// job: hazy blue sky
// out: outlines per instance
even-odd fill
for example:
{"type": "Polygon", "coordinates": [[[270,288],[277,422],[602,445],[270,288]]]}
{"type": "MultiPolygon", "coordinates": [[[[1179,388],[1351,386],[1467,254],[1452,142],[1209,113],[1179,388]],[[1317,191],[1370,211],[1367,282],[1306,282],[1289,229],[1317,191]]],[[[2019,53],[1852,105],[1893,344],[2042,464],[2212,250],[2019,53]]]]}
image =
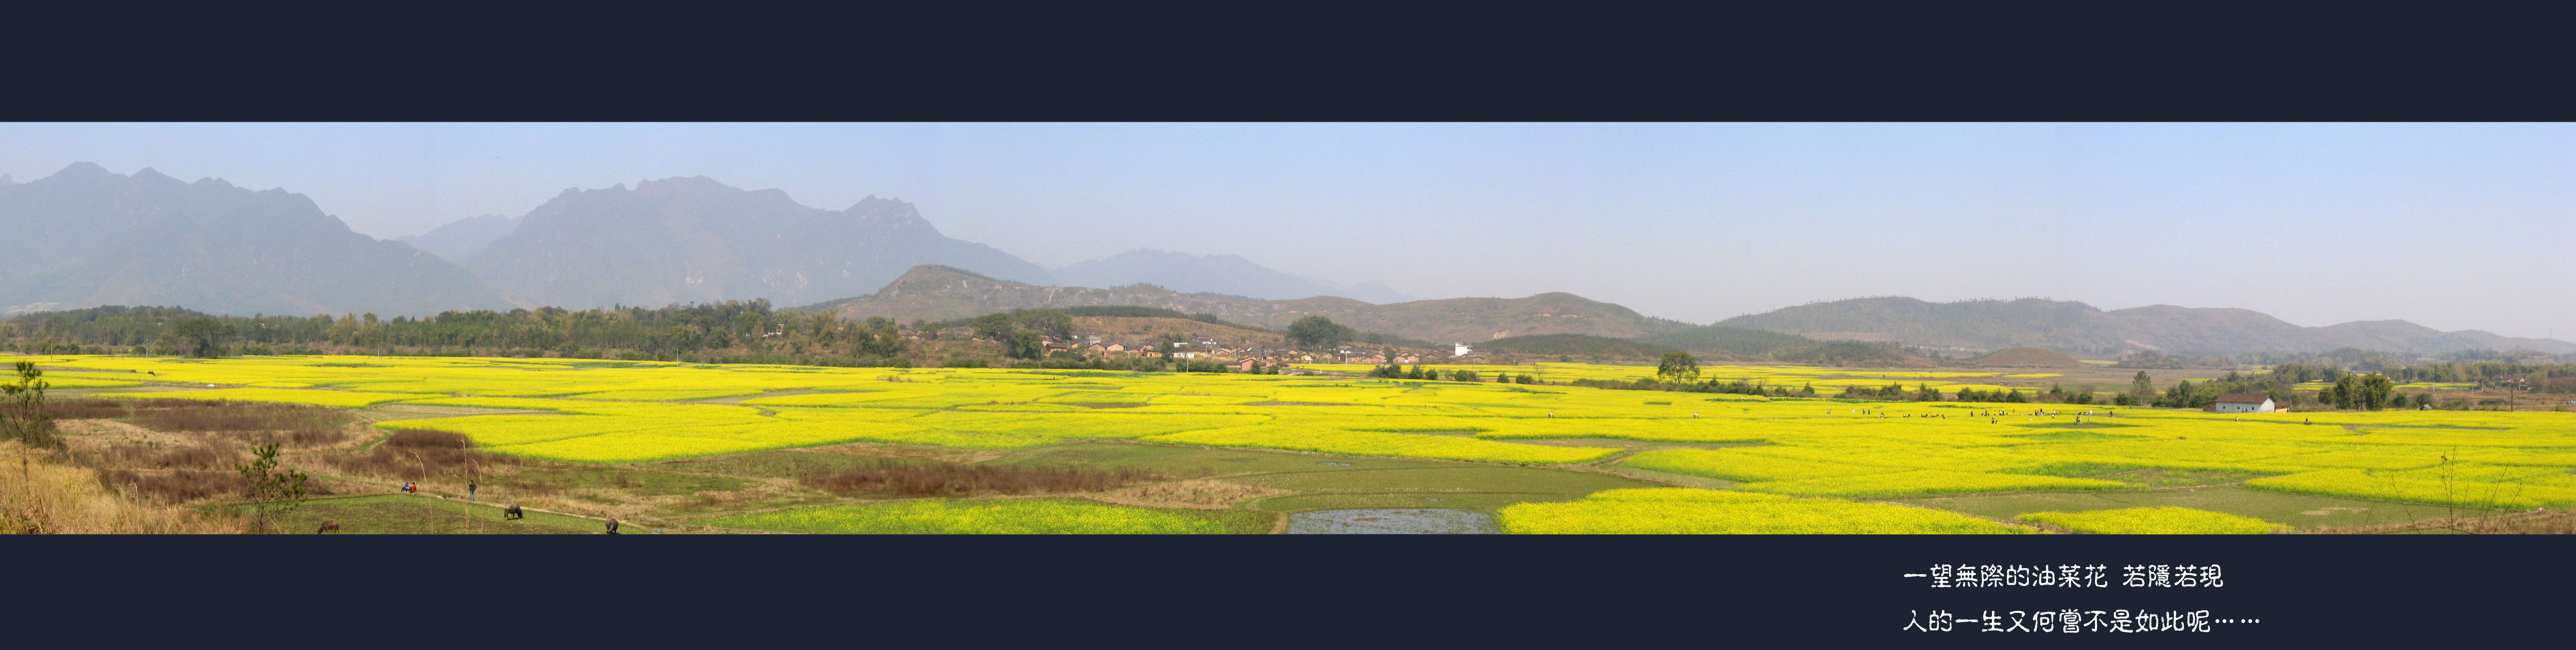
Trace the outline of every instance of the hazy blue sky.
{"type": "Polygon", "coordinates": [[[1346,282],[1377,281],[1418,297],[1511,296],[1565,290],[1661,316],[1701,322],[1800,303],[1872,295],[1907,295],[1936,301],[2033,296],[2079,300],[2107,309],[2153,304],[2256,309],[2304,326],[2396,317],[2439,328],[2576,339],[2576,125],[1894,124],[928,124],[924,125],[540,124],[0,124],[0,171],[25,182],[85,160],[124,174],[146,166],[185,180],[216,176],[246,187],[301,192],[363,234],[397,237],[478,213],[523,214],[563,190],[701,174],[744,189],[781,188],[805,205],[841,209],[870,194],[913,200],[941,231],[1052,267],[1143,247],[1243,257],[1280,270],[1346,282]]]}

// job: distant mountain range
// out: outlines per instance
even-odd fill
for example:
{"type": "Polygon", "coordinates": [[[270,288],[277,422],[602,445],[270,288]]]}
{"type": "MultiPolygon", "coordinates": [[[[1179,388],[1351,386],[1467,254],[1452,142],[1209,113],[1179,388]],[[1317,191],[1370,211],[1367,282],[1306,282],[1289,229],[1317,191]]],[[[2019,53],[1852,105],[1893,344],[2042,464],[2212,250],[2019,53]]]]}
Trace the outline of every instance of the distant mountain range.
{"type": "Polygon", "coordinates": [[[955,319],[1017,308],[1053,308],[1095,305],[1144,306],[1215,315],[1223,320],[1277,329],[1307,315],[1322,315],[1359,330],[1439,343],[1480,341],[1517,335],[1575,333],[1622,338],[1636,338],[1699,327],[1677,321],[1647,317],[1626,308],[1565,293],[1545,293],[1523,298],[1458,298],[1377,305],[1346,298],[1326,296],[1283,300],[1263,300],[1185,293],[1149,284],[1109,288],[1041,286],[984,276],[949,267],[927,265],[915,267],[880,290],[869,295],[816,305],[808,308],[834,311],[846,318],[887,317],[902,321],[955,319]]]}
{"type": "Polygon", "coordinates": [[[1257,265],[1237,255],[1195,255],[1150,249],[1139,249],[1103,259],[1080,262],[1054,270],[1056,283],[1073,286],[1108,287],[1137,283],[1148,283],[1185,293],[1212,293],[1260,299],[1289,299],[1319,296],[1336,296],[1379,304],[1410,301],[1407,297],[1379,284],[1342,285],[1318,279],[1294,276],[1257,265]]]}
{"type": "Polygon", "coordinates": [[[918,263],[946,264],[1019,280],[1044,283],[1051,279],[1045,269],[988,246],[945,237],[906,202],[870,196],[841,211],[799,205],[780,190],[738,190],[702,176],[646,181],[629,190],[622,184],[599,190],[569,190],[525,215],[515,229],[464,261],[467,267],[504,290],[538,303],[579,309],[616,304],[654,306],[676,303],[766,298],[782,304],[799,304],[871,292],[918,263]]]}
{"type": "Polygon", "coordinates": [[[2034,347],[2101,356],[2148,349],[2184,354],[2305,353],[2345,347],[2428,355],[2475,349],[2509,350],[2526,349],[2553,354],[2576,353],[2576,343],[2547,339],[2513,338],[2476,330],[2445,332],[2400,320],[2358,321],[2322,327],[2301,327],[2255,311],[2230,308],[2191,308],[2163,305],[2104,311],[2079,302],[2038,299],[1984,300],[1937,303],[1902,297],[1879,297],[1815,303],[1722,320],[1717,325],[1798,334],[1821,340],[1844,339],[1900,343],[1929,348],[1981,352],[2013,347],[2034,347]]]}
{"type": "MultiPolygon", "coordinates": [[[[213,178],[186,183],[147,169],[124,176],[81,162],[29,183],[0,176],[0,232],[9,236],[6,263],[0,265],[0,311],[19,313],[108,305],[177,306],[216,313],[429,315],[448,310],[554,306],[576,309],[766,298],[780,305],[810,304],[854,317],[945,320],[1016,308],[1118,305],[1158,307],[1276,329],[1306,315],[1322,315],[1363,331],[1437,343],[1560,334],[1628,339],[1662,347],[1772,358],[1834,340],[1874,341],[1977,354],[2029,346],[2099,357],[2147,349],[2179,354],[2310,353],[2345,347],[2427,355],[2474,349],[2576,354],[2576,342],[2501,336],[2477,330],[2445,332],[2394,319],[2302,328],[2252,310],[2152,306],[2105,311],[2077,302],[2034,299],[1934,303],[1908,298],[1866,298],[1803,305],[1701,325],[1645,316],[1627,308],[1558,292],[1515,298],[1409,299],[1379,284],[1344,285],[1281,273],[1234,255],[1192,255],[1148,248],[1049,270],[992,247],[946,237],[901,200],[869,197],[838,211],[800,205],[778,190],[742,190],[699,176],[564,192],[522,216],[483,215],[391,242],[360,235],[303,196],[280,189],[253,192],[213,178]]],[[[1612,348],[1598,342],[1550,339],[1528,344],[1612,348]]]]}
{"type": "Polygon", "coordinates": [[[18,313],[113,305],[172,305],[219,313],[312,315],[360,312],[423,315],[454,309],[508,309],[519,305],[454,264],[409,246],[357,234],[302,195],[275,189],[254,192],[214,178],[185,183],[147,168],[128,176],[112,173],[94,164],[76,163],[52,175],[26,183],[0,183],[0,231],[9,238],[0,262],[0,311],[18,313]]]}
{"type": "Polygon", "coordinates": [[[422,234],[399,237],[392,239],[431,253],[452,262],[461,262],[486,248],[496,241],[514,231],[521,219],[517,217],[488,214],[451,222],[422,234]]]}

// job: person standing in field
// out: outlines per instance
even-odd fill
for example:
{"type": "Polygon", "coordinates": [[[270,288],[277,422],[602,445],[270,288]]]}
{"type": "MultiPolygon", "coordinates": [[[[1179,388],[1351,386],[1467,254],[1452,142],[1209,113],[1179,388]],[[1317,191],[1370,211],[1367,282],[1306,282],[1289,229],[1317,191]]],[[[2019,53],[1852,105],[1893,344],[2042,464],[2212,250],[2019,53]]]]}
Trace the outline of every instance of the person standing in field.
{"type": "Polygon", "coordinates": [[[473,501],[477,500],[476,495],[479,484],[469,480],[468,490],[469,494],[469,501],[473,501]]]}

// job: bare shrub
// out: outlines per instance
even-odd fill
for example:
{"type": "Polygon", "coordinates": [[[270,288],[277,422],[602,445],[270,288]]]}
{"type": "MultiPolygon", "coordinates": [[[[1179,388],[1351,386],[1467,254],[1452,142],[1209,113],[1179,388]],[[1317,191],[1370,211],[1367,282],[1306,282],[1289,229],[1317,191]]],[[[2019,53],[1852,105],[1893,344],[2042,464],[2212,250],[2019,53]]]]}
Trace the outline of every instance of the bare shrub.
{"type": "Polygon", "coordinates": [[[167,468],[194,468],[205,469],[228,468],[240,460],[238,450],[229,446],[206,443],[201,443],[191,446],[168,449],[152,462],[155,466],[167,468]]]}
{"type": "Polygon", "coordinates": [[[114,470],[103,473],[102,481],[117,486],[134,494],[149,497],[167,503],[178,503],[205,499],[213,497],[239,494],[245,485],[240,474],[230,471],[181,469],[168,471],[140,472],[133,470],[114,470]]]}
{"type": "Polygon", "coordinates": [[[414,481],[423,481],[437,475],[457,475],[470,473],[476,468],[518,464],[517,459],[504,456],[493,456],[472,451],[467,436],[452,432],[418,429],[404,429],[392,432],[385,441],[363,454],[338,454],[325,457],[327,462],[344,471],[375,476],[385,476],[414,481]]]}
{"type": "Polygon", "coordinates": [[[874,458],[865,465],[840,472],[809,475],[799,480],[805,486],[836,492],[874,492],[907,496],[1073,492],[1096,492],[1154,480],[1161,477],[1143,469],[1121,468],[1114,470],[1050,466],[962,464],[944,462],[910,463],[874,458]]]}

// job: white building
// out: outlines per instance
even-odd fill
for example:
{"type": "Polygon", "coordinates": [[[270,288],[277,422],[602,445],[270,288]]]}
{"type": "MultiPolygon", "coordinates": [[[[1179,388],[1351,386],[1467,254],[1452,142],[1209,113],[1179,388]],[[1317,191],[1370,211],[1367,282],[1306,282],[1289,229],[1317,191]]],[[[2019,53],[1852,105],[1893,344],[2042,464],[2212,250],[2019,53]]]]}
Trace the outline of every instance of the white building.
{"type": "Polygon", "coordinates": [[[1463,356],[1467,355],[1472,351],[1470,347],[1463,343],[1453,343],[1454,351],[1452,356],[1463,356]]]}
{"type": "Polygon", "coordinates": [[[2232,393],[2221,395],[2213,405],[2211,410],[2222,413],[2263,413],[2276,411],[2276,405],[2268,395],[2259,393],[2232,393]]]}

